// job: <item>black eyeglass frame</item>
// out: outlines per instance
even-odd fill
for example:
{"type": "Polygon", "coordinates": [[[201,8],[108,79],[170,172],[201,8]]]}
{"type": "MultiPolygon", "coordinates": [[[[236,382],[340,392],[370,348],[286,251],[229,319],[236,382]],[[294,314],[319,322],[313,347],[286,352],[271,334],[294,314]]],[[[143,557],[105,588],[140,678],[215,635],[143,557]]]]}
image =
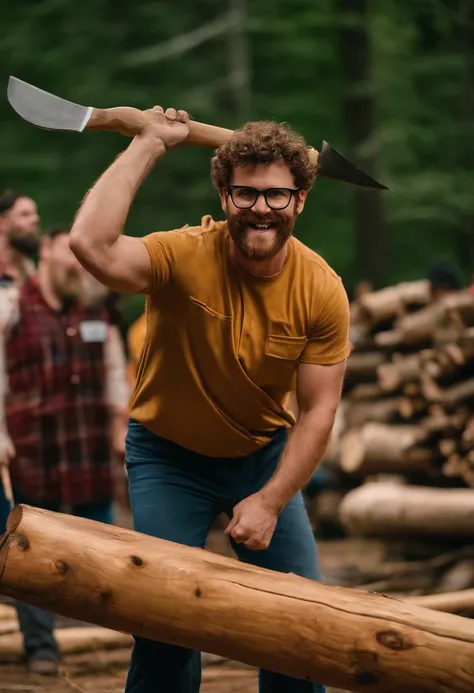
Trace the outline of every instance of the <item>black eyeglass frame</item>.
{"type": "Polygon", "coordinates": [[[269,208],[276,211],[280,211],[287,208],[290,204],[295,194],[300,191],[300,187],[295,189],[283,187],[274,187],[263,190],[256,189],[250,186],[238,185],[227,186],[228,193],[230,196],[235,207],[242,209],[251,209],[256,203],[261,195],[263,195],[266,203],[269,208]],[[244,189],[253,191],[255,194],[255,198],[251,205],[241,206],[236,204],[232,193],[234,189],[244,189]],[[268,202],[267,195],[270,191],[279,190],[289,192],[290,194],[287,204],[283,207],[274,207],[268,202]]]}

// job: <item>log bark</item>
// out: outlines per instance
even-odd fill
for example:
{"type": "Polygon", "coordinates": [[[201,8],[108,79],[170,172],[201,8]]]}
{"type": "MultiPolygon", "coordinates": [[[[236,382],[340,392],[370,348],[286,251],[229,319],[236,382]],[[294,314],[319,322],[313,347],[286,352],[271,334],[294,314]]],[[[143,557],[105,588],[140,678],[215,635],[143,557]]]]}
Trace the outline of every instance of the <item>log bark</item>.
{"type": "Polygon", "coordinates": [[[385,394],[378,382],[373,383],[362,383],[355,386],[348,395],[348,399],[352,401],[365,401],[372,400],[378,398],[382,398],[385,394]]]}
{"type": "Polygon", "coordinates": [[[393,330],[383,331],[374,336],[374,342],[379,346],[385,347],[401,345],[417,344],[426,341],[434,341],[442,343],[457,341],[462,335],[465,329],[474,319],[474,296],[465,290],[446,297],[413,313],[401,316],[395,323],[393,330]]]}
{"type": "Polygon", "coordinates": [[[441,614],[380,595],[332,586],[247,565],[197,548],[189,548],[124,529],[20,505],[12,511],[0,552],[0,592],[58,613],[117,630],[216,654],[248,664],[362,693],[370,689],[382,693],[470,693],[474,687],[474,623],[452,614],[441,614]]]}
{"type": "Polygon", "coordinates": [[[373,401],[364,401],[354,402],[351,406],[346,409],[346,424],[347,428],[356,428],[362,426],[367,423],[372,422],[386,423],[399,413],[401,405],[401,399],[397,397],[393,398],[379,399],[373,401]]]}
{"type": "Polygon", "coordinates": [[[377,369],[386,359],[386,355],[379,351],[372,352],[360,353],[356,352],[350,355],[347,362],[346,377],[353,381],[357,381],[357,379],[365,380],[367,379],[375,381],[377,378],[377,369]]]}
{"type": "Polygon", "coordinates": [[[387,425],[376,423],[368,423],[361,428],[349,430],[341,439],[340,456],[340,465],[343,470],[349,473],[376,473],[380,472],[395,473],[409,469],[424,470],[429,469],[432,454],[424,450],[421,454],[418,450],[410,450],[423,441],[428,435],[426,430],[422,426],[414,425],[387,425]]]}
{"type": "MultiPolygon", "coordinates": [[[[63,655],[68,654],[74,654],[92,651],[132,647],[133,641],[132,635],[105,628],[91,626],[87,627],[57,628],[54,632],[60,651],[63,655]]],[[[21,632],[11,632],[7,634],[0,634],[0,662],[9,662],[21,659],[24,653],[23,638],[21,632]]]]}
{"type": "Polygon", "coordinates": [[[434,350],[423,350],[423,351],[399,358],[394,359],[391,363],[384,363],[378,367],[377,372],[379,382],[383,390],[387,392],[394,391],[402,386],[402,385],[411,381],[418,381],[422,364],[432,356],[434,350]]]}
{"type": "Polygon", "coordinates": [[[374,325],[383,321],[403,314],[409,305],[424,305],[428,303],[430,299],[430,289],[429,282],[425,280],[401,283],[394,286],[387,287],[378,291],[364,294],[358,301],[362,314],[367,316],[374,325]]]}
{"type": "Polygon", "coordinates": [[[368,483],[348,493],[340,506],[341,523],[353,534],[370,536],[405,535],[409,534],[429,536],[446,536],[474,538],[474,490],[462,488],[447,489],[400,485],[399,484],[381,483],[368,483]]]}

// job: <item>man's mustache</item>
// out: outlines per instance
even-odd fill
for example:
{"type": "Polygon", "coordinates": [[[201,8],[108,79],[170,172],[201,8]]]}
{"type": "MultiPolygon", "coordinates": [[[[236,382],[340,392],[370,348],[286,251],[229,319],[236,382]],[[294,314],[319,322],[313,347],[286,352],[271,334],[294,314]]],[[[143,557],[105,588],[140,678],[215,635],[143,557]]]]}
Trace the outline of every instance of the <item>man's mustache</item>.
{"type": "Polygon", "coordinates": [[[242,214],[239,218],[239,222],[241,225],[268,224],[272,224],[279,225],[284,221],[276,215],[257,215],[254,213],[250,214],[242,214]]]}

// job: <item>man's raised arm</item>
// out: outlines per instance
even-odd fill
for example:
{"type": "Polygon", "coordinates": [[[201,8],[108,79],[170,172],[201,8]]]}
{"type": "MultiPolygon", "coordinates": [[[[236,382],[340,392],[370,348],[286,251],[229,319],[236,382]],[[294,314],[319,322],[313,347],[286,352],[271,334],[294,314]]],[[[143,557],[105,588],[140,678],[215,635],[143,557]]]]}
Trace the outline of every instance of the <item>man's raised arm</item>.
{"type": "Polygon", "coordinates": [[[167,151],[176,147],[187,137],[189,115],[183,111],[168,108],[165,114],[159,106],[146,112],[149,117],[142,133],[134,138],[127,148],[102,175],[87,194],[76,215],[70,236],[70,247],[83,267],[102,283],[114,291],[125,293],[144,293],[151,283],[152,269],[149,254],[145,246],[139,239],[122,234],[131,205],[140,186],[156,163],[167,151]]]}

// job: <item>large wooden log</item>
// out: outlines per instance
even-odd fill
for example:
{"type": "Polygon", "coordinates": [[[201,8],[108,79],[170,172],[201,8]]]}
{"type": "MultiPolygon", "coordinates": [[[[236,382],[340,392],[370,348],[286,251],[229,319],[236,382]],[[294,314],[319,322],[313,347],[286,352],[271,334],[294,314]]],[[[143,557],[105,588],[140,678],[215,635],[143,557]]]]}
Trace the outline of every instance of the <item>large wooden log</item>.
{"type": "Polygon", "coordinates": [[[424,607],[445,612],[474,616],[474,589],[466,589],[464,590],[436,594],[413,596],[405,597],[404,600],[410,603],[417,604],[424,607]]]}
{"type": "Polygon", "coordinates": [[[387,425],[379,423],[367,423],[362,428],[349,430],[344,435],[341,440],[340,455],[340,467],[347,473],[370,474],[382,472],[389,473],[396,473],[410,471],[426,471],[430,469],[432,456],[429,450],[423,449],[415,449],[416,445],[424,441],[429,433],[420,425],[387,425]]]}
{"type": "Polygon", "coordinates": [[[380,595],[321,584],[292,575],[286,575],[248,565],[196,548],[189,548],[124,529],[20,505],[12,511],[0,551],[0,592],[59,613],[117,630],[198,649],[252,665],[362,693],[369,690],[381,693],[471,693],[474,688],[474,623],[455,615],[438,613],[380,595]]]}
{"type": "Polygon", "coordinates": [[[396,322],[393,330],[381,332],[374,336],[374,342],[379,346],[386,347],[421,343],[425,341],[437,341],[441,343],[456,341],[461,337],[465,329],[474,319],[474,297],[469,291],[461,291],[454,294],[446,296],[432,304],[413,313],[401,316],[396,322]]]}
{"type": "Polygon", "coordinates": [[[382,364],[377,368],[378,380],[383,390],[388,392],[396,390],[402,385],[411,381],[418,381],[422,364],[432,356],[435,350],[422,350],[421,352],[407,355],[406,357],[394,356],[392,362],[382,364]]]}
{"type": "Polygon", "coordinates": [[[369,292],[365,293],[359,298],[358,303],[362,316],[366,316],[373,324],[398,316],[403,315],[407,307],[411,305],[424,305],[428,303],[430,299],[430,286],[428,280],[418,280],[420,281],[405,282],[392,286],[387,287],[375,292],[369,292]]]}
{"type": "Polygon", "coordinates": [[[462,488],[445,489],[377,482],[365,484],[349,492],[345,497],[340,507],[340,516],[343,526],[354,534],[371,536],[404,535],[409,534],[431,536],[450,536],[474,538],[474,490],[462,488]]]}
{"type": "Polygon", "coordinates": [[[386,361],[386,357],[384,353],[380,351],[371,352],[355,352],[350,355],[347,362],[346,374],[346,378],[352,383],[364,381],[377,381],[377,368],[386,361]]]}
{"type": "Polygon", "coordinates": [[[355,401],[349,406],[346,409],[345,423],[347,428],[356,428],[370,422],[386,423],[399,414],[402,406],[401,398],[397,397],[390,397],[392,398],[380,399],[372,401],[355,401]]]}

